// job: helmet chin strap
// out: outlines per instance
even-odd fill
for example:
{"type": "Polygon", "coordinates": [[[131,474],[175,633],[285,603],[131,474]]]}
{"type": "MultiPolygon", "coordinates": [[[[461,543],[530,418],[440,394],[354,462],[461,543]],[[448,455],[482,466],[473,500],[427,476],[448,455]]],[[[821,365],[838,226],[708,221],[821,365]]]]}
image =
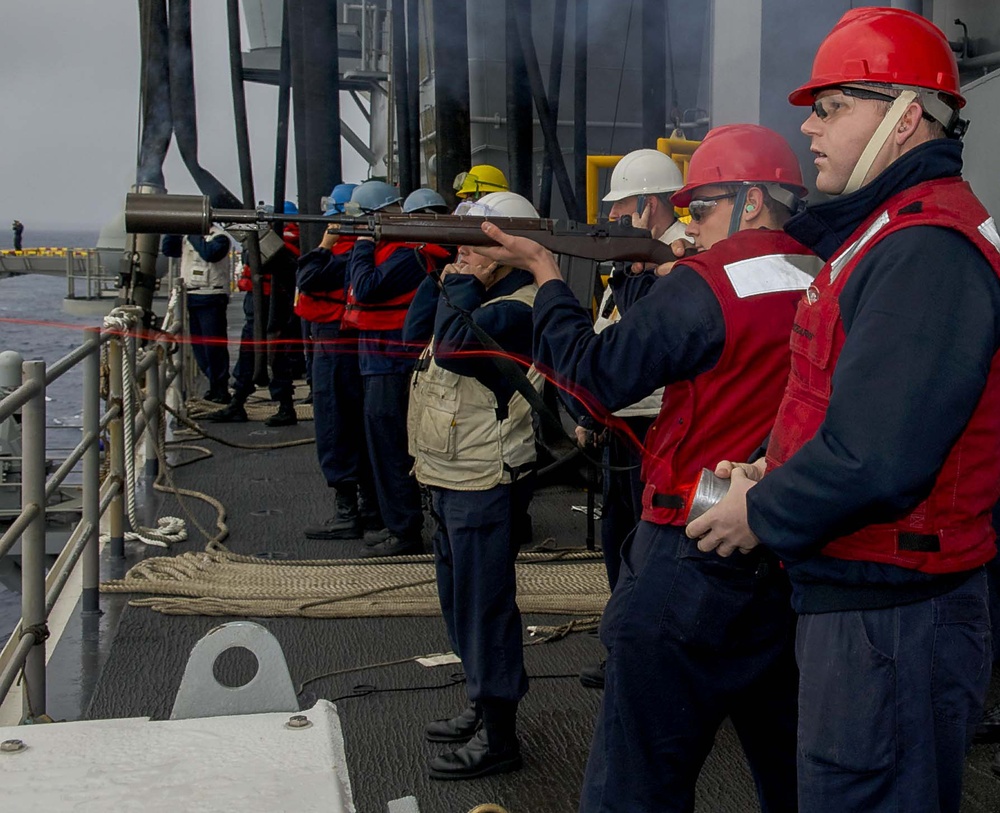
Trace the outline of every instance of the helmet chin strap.
{"type": "Polygon", "coordinates": [[[741,185],[735,197],[727,236],[731,236],[740,230],[741,221],[744,208],[747,199],[748,185],[741,185]]]}
{"type": "Polygon", "coordinates": [[[860,157],[844,189],[840,194],[849,194],[857,190],[861,187],[877,156],[890,134],[896,127],[903,116],[907,107],[917,98],[917,93],[906,89],[895,99],[884,118],[871,137],[860,157]]]}

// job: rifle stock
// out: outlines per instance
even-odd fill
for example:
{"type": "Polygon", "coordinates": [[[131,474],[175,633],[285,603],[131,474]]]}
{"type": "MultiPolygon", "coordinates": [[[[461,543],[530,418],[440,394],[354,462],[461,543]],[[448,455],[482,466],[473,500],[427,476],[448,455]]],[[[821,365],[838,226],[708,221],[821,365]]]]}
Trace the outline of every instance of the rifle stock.
{"type": "MultiPolygon", "coordinates": [[[[134,194],[129,192],[126,199],[125,216],[126,232],[133,233],[207,234],[212,225],[264,224],[272,221],[319,222],[344,235],[365,235],[378,240],[449,245],[487,246],[498,245],[480,230],[484,218],[454,215],[375,213],[358,217],[338,216],[270,214],[262,210],[243,210],[211,209],[206,198],[198,196],[134,194]]],[[[602,262],[612,261],[665,263],[677,260],[670,246],[651,237],[650,231],[616,223],[593,225],[547,219],[490,217],[490,221],[509,234],[534,240],[552,252],[602,262]]]]}

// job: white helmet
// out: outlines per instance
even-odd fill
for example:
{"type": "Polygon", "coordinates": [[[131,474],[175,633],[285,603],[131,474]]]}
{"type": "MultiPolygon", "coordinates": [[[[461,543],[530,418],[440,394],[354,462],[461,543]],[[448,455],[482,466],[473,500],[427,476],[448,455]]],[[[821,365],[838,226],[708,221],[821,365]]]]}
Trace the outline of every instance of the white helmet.
{"type": "Polygon", "coordinates": [[[461,215],[485,217],[491,216],[521,218],[538,218],[539,214],[530,201],[519,194],[507,191],[488,193],[474,202],[463,202],[457,207],[455,214],[461,215]]]}
{"type": "Polygon", "coordinates": [[[622,157],[612,172],[609,191],[602,201],[611,202],[632,196],[674,192],[684,186],[681,171],[674,161],[664,153],[653,149],[640,149],[629,153],[622,157]]]}

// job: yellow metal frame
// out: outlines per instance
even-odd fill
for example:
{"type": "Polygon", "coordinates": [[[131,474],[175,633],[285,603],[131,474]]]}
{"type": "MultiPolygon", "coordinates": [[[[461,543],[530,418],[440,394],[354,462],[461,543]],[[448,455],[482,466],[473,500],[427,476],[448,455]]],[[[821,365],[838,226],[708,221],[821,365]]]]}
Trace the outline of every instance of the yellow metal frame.
{"type": "MultiPolygon", "coordinates": [[[[598,191],[599,187],[599,169],[613,169],[621,159],[623,155],[588,155],[586,166],[586,188],[587,222],[591,224],[596,223],[599,209],[598,191]]],[[[657,139],[656,149],[668,155],[679,166],[683,177],[686,181],[691,155],[701,142],[672,137],[657,139]]],[[[681,210],[682,216],[687,214],[685,210],[681,210]]]]}

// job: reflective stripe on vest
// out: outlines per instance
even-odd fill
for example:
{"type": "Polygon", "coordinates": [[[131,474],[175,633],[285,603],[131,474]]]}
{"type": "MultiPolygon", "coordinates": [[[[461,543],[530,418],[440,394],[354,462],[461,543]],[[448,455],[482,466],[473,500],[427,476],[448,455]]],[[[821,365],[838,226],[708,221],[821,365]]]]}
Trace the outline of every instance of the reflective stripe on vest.
{"type": "Polygon", "coordinates": [[[760,445],[770,431],[785,385],[789,361],[788,337],[798,300],[823,263],[805,247],[781,231],[757,230],[738,232],[701,254],[679,261],[694,270],[709,284],[719,303],[725,324],[725,343],[717,365],[690,380],[667,384],[659,415],[646,436],[642,465],[643,495],[642,519],[659,524],[683,525],[686,518],[686,499],[704,467],[713,468],[721,459],[744,460],[760,445]]]}
{"type": "MultiPolygon", "coordinates": [[[[893,197],[859,227],[849,245],[827,265],[799,304],[791,339],[792,361],[791,373],[768,449],[768,471],[780,466],[817,433],[824,419],[832,391],[832,376],[846,338],[838,297],[858,264],[872,247],[900,229],[923,225],[954,229],[971,241],[1000,276],[1000,242],[994,222],[967,184],[957,177],[922,183],[893,197]]],[[[928,497],[899,521],[872,525],[827,544],[821,553],[835,558],[885,563],[930,573],[958,572],[980,566],[996,554],[990,512],[1000,497],[1000,353],[993,360],[982,395],[969,422],[949,452],[928,497]]]]}

